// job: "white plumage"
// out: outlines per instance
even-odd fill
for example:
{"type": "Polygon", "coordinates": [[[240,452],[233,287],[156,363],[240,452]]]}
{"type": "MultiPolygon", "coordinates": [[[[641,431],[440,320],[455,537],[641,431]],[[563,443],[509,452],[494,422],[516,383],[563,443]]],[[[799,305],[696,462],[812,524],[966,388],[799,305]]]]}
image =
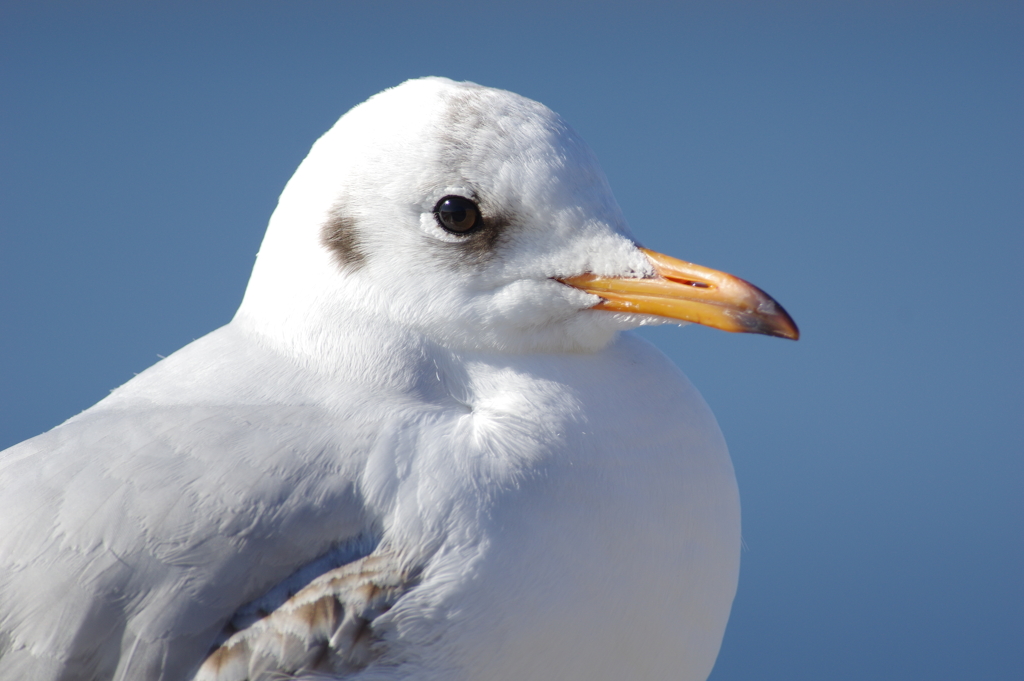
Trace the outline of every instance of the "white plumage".
{"type": "MultiPolygon", "coordinates": [[[[541,105],[510,93],[442,79],[422,79],[388,90],[349,112],[317,143],[281,195],[240,310],[232,322],[169,356],[66,424],[0,453],[0,679],[181,680],[197,677],[219,681],[322,673],[352,679],[705,679],[716,656],[736,586],[739,555],[739,507],[732,466],[714,418],[684,376],[657,350],[622,330],[666,316],[793,337],[796,329],[768,297],[696,303],[698,314],[667,312],[630,288],[617,308],[612,288],[665,280],[658,256],[637,248],[591,151],[559,117],[541,105]],[[445,216],[472,216],[480,214],[468,232],[450,230],[445,216]]],[[[698,276],[666,275],[684,297],[717,288],[698,276]]]]}

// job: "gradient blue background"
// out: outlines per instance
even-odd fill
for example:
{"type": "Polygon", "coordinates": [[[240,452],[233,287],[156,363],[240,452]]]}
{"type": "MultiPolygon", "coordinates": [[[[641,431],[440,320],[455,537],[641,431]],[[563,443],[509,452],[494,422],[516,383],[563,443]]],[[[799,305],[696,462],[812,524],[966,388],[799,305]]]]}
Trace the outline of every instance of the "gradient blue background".
{"type": "Polygon", "coordinates": [[[419,75],[444,75],[517,91],[561,112],[594,147],[637,237],[651,248],[748,278],[781,300],[803,329],[799,343],[687,327],[643,331],[688,373],[714,409],[730,444],[743,497],[745,550],[739,593],[713,681],[1024,679],[1024,399],[1021,352],[1024,267],[1024,12],[1020,3],[711,3],[569,4],[367,3],[294,1],[229,3],[18,3],[0,6],[0,447],[60,424],[151,363],[231,319],[279,192],[314,140],[344,111],[380,90],[419,75]]]}

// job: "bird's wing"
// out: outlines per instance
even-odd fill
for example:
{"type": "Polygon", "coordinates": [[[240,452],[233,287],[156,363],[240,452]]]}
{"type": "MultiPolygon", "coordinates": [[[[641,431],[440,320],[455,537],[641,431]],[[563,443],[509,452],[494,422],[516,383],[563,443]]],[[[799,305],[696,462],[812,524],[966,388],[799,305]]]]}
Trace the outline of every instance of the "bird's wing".
{"type": "Polygon", "coordinates": [[[360,670],[380,654],[371,628],[373,620],[391,608],[406,591],[418,582],[418,570],[406,564],[395,554],[381,551],[334,569],[320,576],[282,604],[265,613],[263,617],[232,636],[208,657],[194,681],[258,681],[274,678],[288,678],[311,673],[330,674],[332,678],[360,670]]]}
{"type": "Polygon", "coordinates": [[[356,483],[364,461],[365,439],[356,431],[339,438],[338,416],[308,406],[163,406],[90,410],[61,426],[0,453],[0,679],[178,679],[197,669],[233,613],[302,567],[368,529],[356,483]]]}

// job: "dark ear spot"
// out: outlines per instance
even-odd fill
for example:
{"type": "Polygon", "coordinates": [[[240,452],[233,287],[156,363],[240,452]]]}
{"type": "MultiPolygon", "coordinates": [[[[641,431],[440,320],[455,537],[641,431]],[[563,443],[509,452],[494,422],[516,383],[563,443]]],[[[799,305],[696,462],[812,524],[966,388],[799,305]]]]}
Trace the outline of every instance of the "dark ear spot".
{"type": "Polygon", "coordinates": [[[366,260],[366,254],[360,242],[355,219],[346,215],[341,210],[336,210],[321,229],[321,242],[328,250],[332,252],[337,263],[344,268],[358,268],[366,260]]]}

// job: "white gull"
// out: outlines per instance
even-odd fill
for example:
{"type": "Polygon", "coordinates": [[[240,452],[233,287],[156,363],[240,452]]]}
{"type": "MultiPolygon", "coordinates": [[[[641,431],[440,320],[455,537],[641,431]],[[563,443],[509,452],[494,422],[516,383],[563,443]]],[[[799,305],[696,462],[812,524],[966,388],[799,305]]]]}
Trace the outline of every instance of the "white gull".
{"type": "Polygon", "coordinates": [[[667,319],[795,338],[796,326],[771,298],[739,279],[642,249],[634,241],[592,152],[562,119],[540,104],[508,92],[434,78],[406,82],[353,109],[316,143],[280,197],[241,306],[232,322],[174,353],[69,422],[0,453],[0,680],[228,680],[313,677],[372,680],[706,679],[715,660],[734,596],[739,566],[739,504],[731,462],[714,418],[695,389],[661,353],[624,329],[667,319]]]}

